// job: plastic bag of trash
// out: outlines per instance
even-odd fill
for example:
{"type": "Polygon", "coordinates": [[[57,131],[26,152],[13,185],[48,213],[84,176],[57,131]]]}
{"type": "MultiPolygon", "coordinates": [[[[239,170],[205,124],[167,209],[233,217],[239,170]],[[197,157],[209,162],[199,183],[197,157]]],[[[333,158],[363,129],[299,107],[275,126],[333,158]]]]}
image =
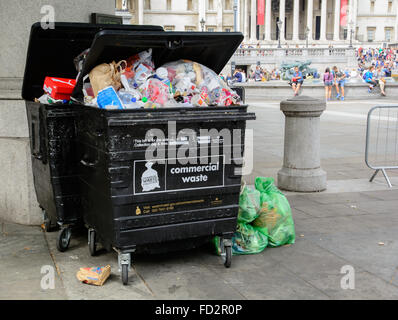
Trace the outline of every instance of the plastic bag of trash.
{"type": "Polygon", "coordinates": [[[267,247],[268,243],[268,233],[267,228],[258,228],[246,223],[238,223],[237,230],[234,235],[232,239],[232,252],[234,255],[238,255],[255,254],[260,253],[267,247]]]}
{"type": "MultiPolygon", "coordinates": [[[[268,232],[266,228],[260,228],[254,227],[250,224],[244,223],[238,223],[237,230],[234,235],[232,239],[232,251],[233,255],[245,255],[261,253],[268,245],[268,232]]],[[[213,242],[215,246],[217,255],[221,255],[220,241],[220,237],[213,238],[213,242]]]]}
{"type": "Polygon", "coordinates": [[[240,98],[236,92],[230,89],[227,85],[214,71],[203,65],[189,60],[180,60],[172,62],[166,63],[157,70],[161,69],[160,75],[157,71],[157,77],[162,81],[169,82],[174,91],[174,99],[178,102],[190,103],[195,106],[229,106],[235,104],[239,104],[240,98]]]}
{"type": "Polygon", "coordinates": [[[268,228],[269,246],[276,247],[288,244],[293,244],[295,241],[295,232],[294,223],[290,206],[288,201],[281,191],[275,186],[273,178],[266,178],[258,177],[255,181],[255,187],[261,194],[261,207],[259,217],[253,222],[253,226],[259,228],[268,228]]]}
{"type": "Polygon", "coordinates": [[[239,199],[239,203],[238,222],[245,223],[250,223],[256,219],[259,215],[260,207],[260,192],[254,189],[244,186],[240,195],[239,199]]]}

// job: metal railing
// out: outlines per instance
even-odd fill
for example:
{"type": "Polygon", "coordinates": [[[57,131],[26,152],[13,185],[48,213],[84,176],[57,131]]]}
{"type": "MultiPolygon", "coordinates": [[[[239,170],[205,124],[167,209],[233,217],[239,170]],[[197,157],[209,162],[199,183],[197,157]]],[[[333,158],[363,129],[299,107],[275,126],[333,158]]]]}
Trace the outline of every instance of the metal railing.
{"type": "Polygon", "coordinates": [[[392,188],[392,184],[385,170],[398,169],[398,105],[384,105],[382,106],[375,106],[368,112],[367,125],[365,158],[366,165],[375,171],[370,180],[371,183],[380,171],[382,172],[390,188],[392,188]]]}

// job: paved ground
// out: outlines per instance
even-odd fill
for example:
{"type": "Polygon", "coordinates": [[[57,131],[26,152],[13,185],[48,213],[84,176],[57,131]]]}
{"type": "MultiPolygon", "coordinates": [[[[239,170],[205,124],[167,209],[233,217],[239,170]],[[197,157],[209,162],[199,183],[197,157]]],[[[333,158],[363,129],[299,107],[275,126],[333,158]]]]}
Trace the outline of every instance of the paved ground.
{"type": "MultiPolygon", "coordinates": [[[[37,227],[27,227],[0,223],[0,299],[243,299],[398,299],[398,188],[388,190],[384,181],[380,176],[373,185],[367,181],[373,172],[364,165],[364,149],[367,110],[374,105],[362,102],[330,103],[327,111],[322,117],[322,164],[329,176],[329,188],[327,192],[318,194],[287,194],[292,207],[297,236],[296,244],[276,249],[267,249],[259,255],[234,257],[232,269],[225,269],[217,256],[213,255],[209,246],[186,252],[152,256],[138,255],[134,259],[129,286],[122,286],[117,269],[117,258],[115,253],[102,253],[96,257],[89,257],[85,232],[77,233],[71,241],[70,250],[65,253],[58,253],[55,247],[56,233],[44,233],[37,227]],[[78,282],[75,275],[79,267],[110,264],[113,271],[110,278],[102,288],[84,285],[78,282]],[[56,267],[55,289],[41,290],[40,283],[43,276],[40,272],[44,264],[56,267]],[[341,268],[347,264],[355,268],[355,290],[341,290],[341,268]]],[[[250,101],[251,109],[257,113],[257,120],[247,125],[255,131],[255,163],[253,175],[245,178],[250,185],[256,175],[276,177],[281,165],[283,153],[283,118],[277,102],[250,101]]],[[[398,173],[390,172],[394,185],[398,186],[398,173]]]]}

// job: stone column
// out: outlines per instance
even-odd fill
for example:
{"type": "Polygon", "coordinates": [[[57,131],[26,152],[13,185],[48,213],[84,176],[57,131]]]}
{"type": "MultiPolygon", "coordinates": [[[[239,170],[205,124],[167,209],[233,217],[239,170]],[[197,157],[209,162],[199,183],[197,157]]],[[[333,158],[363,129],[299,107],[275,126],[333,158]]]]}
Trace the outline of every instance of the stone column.
{"type": "Polygon", "coordinates": [[[285,27],[286,29],[285,22],[285,0],[280,0],[279,17],[280,21],[283,21],[282,26],[279,34],[281,41],[285,41],[285,27]]]}
{"type": "Polygon", "coordinates": [[[333,40],[335,41],[339,41],[340,39],[340,13],[341,7],[340,9],[341,1],[339,0],[335,0],[334,17],[334,33],[333,40]]]}
{"type": "Polygon", "coordinates": [[[240,0],[238,0],[237,3],[237,32],[240,32],[241,30],[241,7],[240,0]]]}
{"type": "MultiPolygon", "coordinates": [[[[198,23],[198,30],[201,31],[202,29],[202,27],[200,22],[203,18],[206,22],[206,1],[204,0],[198,0],[198,23]]],[[[138,0],[141,1],[143,0],[138,0]]]]}
{"type": "Polygon", "coordinates": [[[257,5],[256,0],[251,0],[251,7],[250,14],[251,18],[250,23],[250,40],[251,42],[255,42],[256,40],[256,25],[257,19],[256,21],[257,5]]]}
{"type": "Polygon", "coordinates": [[[273,0],[268,0],[266,1],[265,14],[265,40],[273,40],[271,39],[272,13],[271,9],[272,1],[273,0]]]}
{"type": "Polygon", "coordinates": [[[394,32],[395,30],[395,40],[398,41],[398,3],[396,3],[396,17],[395,28],[394,32]]]}
{"type": "Polygon", "coordinates": [[[307,0],[307,26],[309,29],[310,30],[308,34],[308,40],[311,41],[313,40],[313,0],[307,0]]]}
{"type": "Polygon", "coordinates": [[[143,25],[144,23],[144,1],[142,0],[138,0],[138,23],[139,25],[143,25]]]}
{"type": "Polygon", "coordinates": [[[245,41],[247,41],[249,37],[249,12],[248,8],[249,0],[244,0],[244,33],[245,41]]]}
{"type": "Polygon", "coordinates": [[[216,19],[217,31],[223,31],[223,7],[222,0],[216,0],[216,8],[217,14],[216,19]]]}
{"type": "Polygon", "coordinates": [[[293,27],[293,35],[292,40],[294,41],[298,41],[299,39],[299,17],[300,1],[298,0],[294,0],[294,8],[293,27]]]}
{"type": "Polygon", "coordinates": [[[328,0],[322,0],[321,9],[321,29],[320,40],[322,41],[326,41],[327,20],[327,4],[328,0]]]}
{"type": "Polygon", "coordinates": [[[282,169],[278,173],[278,187],[283,190],[298,192],[317,192],[326,190],[327,186],[327,173],[321,169],[320,156],[320,117],[322,113],[326,108],[326,102],[306,96],[300,96],[281,102],[281,110],[285,115],[285,132],[284,161],[282,169]]]}
{"type": "MultiPolygon", "coordinates": [[[[357,36],[357,32],[356,27],[357,29],[357,24],[358,6],[358,0],[350,0],[353,2],[352,11],[352,20],[354,24],[353,23],[354,32],[353,36],[353,40],[356,40],[357,36]]],[[[397,20],[398,18],[398,13],[397,15],[397,20]]]]}

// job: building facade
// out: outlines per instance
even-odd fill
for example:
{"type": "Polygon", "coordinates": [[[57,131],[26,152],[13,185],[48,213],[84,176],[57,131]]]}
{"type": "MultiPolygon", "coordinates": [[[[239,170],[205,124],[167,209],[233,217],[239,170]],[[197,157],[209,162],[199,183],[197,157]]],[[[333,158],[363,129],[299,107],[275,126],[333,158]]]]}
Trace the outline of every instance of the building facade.
{"type": "Polygon", "coordinates": [[[346,46],[352,40],[354,44],[382,45],[390,43],[398,43],[398,0],[116,0],[116,14],[124,16],[126,23],[139,24],[151,24],[162,25],[166,30],[181,31],[221,31],[228,32],[234,30],[234,10],[238,11],[236,29],[245,35],[245,43],[269,45],[275,45],[281,42],[290,46],[307,44],[325,46],[346,46]]]}

